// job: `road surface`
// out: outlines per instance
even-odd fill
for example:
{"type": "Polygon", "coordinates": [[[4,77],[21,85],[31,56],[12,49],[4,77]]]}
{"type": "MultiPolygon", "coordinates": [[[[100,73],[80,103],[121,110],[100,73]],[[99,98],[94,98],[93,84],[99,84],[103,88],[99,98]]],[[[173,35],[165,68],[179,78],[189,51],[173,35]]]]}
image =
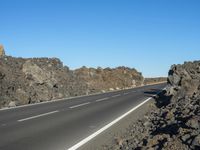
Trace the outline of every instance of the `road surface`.
{"type": "Polygon", "coordinates": [[[59,101],[28,106],[4,110],[0,110],[0,150],[63,150],[71,148],[78,143],[84,139],[97,131],[121,116],[142,102],[158,92],[164,88],[166,84],[164,82],[163,84],[151,85],[126,90],[81,97],[59,101]]]}

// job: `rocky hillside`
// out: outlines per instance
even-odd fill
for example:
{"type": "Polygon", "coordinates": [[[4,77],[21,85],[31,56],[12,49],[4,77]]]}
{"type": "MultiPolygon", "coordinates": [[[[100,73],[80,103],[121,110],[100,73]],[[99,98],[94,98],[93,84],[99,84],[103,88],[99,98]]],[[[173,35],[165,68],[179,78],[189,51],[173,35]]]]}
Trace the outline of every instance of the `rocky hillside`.
{"type": "Polygon", "coordinates": [[[162,149],[167,150],[189,150],[187,149],[196,150],[200,150],[200,61],[196,61],[194,62],[187,62],[182,65],[173,65],[169,72],[168,82],[168,86],[166,90],[159,94],[160,95],[156,98],[155,105],[151,106],[151,112],[148,112],[144,118],[140,120],[136,123],[132,124],[125,134],[125,138],[121,142],[116,145],[109,148],[110,149],[140,149],[144,150],[149,149],[154,149],[158,150],[162,149]]]}
{"type": "Polygon", "coordinates": [[[108,68],[102,69],[104,68],[89,68],[83,67],[79,69],[75,70],[71,70],[62,63],[59,59],[55,58],[33,58],[27,59],[21,58],[17,58],[6,56],[3,48],[1,45],[0,50],[0,108],[5,107],[13,107],[13,106],[46,101],[74,96],[91,94],[92,93],[102,92],[133,87],[139,85],[143,84],[143,79],[142,74],[138,72],[134,69],[123,67],[113,68],[115,69],[108,68]]]}

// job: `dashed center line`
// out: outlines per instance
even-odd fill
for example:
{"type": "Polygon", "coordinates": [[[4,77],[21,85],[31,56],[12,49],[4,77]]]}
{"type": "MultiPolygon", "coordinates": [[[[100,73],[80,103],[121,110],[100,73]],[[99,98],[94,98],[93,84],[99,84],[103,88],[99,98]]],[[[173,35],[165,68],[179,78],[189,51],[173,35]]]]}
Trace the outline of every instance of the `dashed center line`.
{"type": "Polygon", "coordinates": [[[96,102],[105,101],[103,100],[108,100],[110,98],[107,97],[105,98],[104,98],[96,100],[96,102]]]}
{"type": "Polygon", "coordinates": [[[6,126],[6,124],[1,124],[1,126],[6,126]]]}
{"type": "Polygon", "coordinates": [[[118,97],[122,95],[119,94],[117,95],[111,96],[114,97],[118,97]]]}
{"type": "Polygon", "coordinates": [[[100,129],[93,133],[87,137],[81,140],[81,141],[69,148],[67,149],[70,150],[76,150],[91,140],[106,130],[118,122],[122,119],[129,115],[130,114],[135,110],[147,102],[151,99],[153,98],[151,97],[148,98],[136,106],[134,107],[130,110],[117,118],[100,129]]]}
{"type": "Polygon", "coordinates": [[[86,105],[90,104],[90,102],[85,102],[87,103],[84,103],[77,105],[69,107],[71,109],[75,108],[86,105]]]}
{"type": "Polygon", "coordinates": [[[48,115],[59,112],[57,109],[56,111],[54,111],[42,114],[30,117],[18,120],[18,122],[22,122],[28,120],[33,119],[44,116],[48,115]]]}

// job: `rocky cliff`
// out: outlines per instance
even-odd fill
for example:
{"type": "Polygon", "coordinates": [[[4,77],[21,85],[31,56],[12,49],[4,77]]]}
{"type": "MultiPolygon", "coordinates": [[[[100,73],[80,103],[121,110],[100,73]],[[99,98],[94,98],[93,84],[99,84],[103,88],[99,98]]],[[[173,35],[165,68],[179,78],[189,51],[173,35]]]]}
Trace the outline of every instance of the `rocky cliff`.
{"type": "Polygon", "coordinates": [[[70,70],[68,67],[64,66],[60,60],[56,58],[32,58],[28,59],[20,58],[16,58],[4,55],[5,53],[2,47],[0,62],[0,107],[11,107],[19,105],[34,103],[56,99],[65,98],[73,96],[84,95],[95,93],[115,90],[133,87],[139,85],[143,84],[143,79],[142,74],[137,71],[137,70],[125,67],[112,68],[96,68],[89,68],[83,67],[79,69],[75,70],[70,70]]]}
{"type": "Polygon", "coordinates": [[[154,149],[158,150],[162,149],[167,150],[189,150],[187,149],[196,150],[200,150],[200,61],[196,61],[194,62],[186,62],[182,65],[173,65],[169,72],[168,81],[168,85],[166,90],[159,94],[155,99],[155,105],[151,105],[151,112],[148,112],[144,118],[137,121],[137,123],[131,124],[129,129],[127,129],[127,133],[124,134],[125,138],[120,144],[111,147],[108,149],[140,149],[144,150],[149,149],[154,149]]]}

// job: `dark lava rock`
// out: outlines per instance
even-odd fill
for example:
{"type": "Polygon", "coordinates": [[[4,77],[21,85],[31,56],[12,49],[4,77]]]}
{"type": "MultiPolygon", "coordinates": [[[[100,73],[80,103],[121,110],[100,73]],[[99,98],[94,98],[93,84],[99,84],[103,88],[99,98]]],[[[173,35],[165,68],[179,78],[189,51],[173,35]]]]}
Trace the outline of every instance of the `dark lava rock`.
{"type": "MultiPolygon", "coordinates": [[[[169,71],[168,84],[165,91],[159,94],[157,98],[155,98],[155,107],[152,111],[147,114],[148,122],[146,119],[140,120],[140,123],[137,122],[130,126],[130,127],[125,134],[125,138],[129,139],[129,143],[134,143],[136,144],[129,144],[127,149],[133,149],[137,150],[139,149],[143,150],[150,149],[163,149],[178,150],[176,149],[185,150],[189,149],[194,150],[200,150],[200,86],[200,61],[195,61],[193,62],[186,62],[182,65],[173,65],[169,71]],[[138,144],[133,141],[140,141],[138,144]],[[146,132],[141,132],[143,130],[146,132]],[[130,131],[134,130],[134,132],[130,131]]],[[[121,149],[118,147],[112,145],[110,149],[121,149]]]]}
{"type": "Polygon", "coordinates": [[[71,70],[62,63],[59,59],[55,58],[18,58],[7,56],[5,56],[5,52],[3,46],[0,46],[0,108],[5,107],[13,107],[19,105],[34,103],[56,99],[66,98],[72,96],[85,95],[93,93],[104,92],[111,90],[116,90],[134,87],[142,84],[144,79],[141,73],[134,69],[125,67],[109,68],[96,68],[89,68],[83,67],[79,69],[75,70],[71,70]]]}

